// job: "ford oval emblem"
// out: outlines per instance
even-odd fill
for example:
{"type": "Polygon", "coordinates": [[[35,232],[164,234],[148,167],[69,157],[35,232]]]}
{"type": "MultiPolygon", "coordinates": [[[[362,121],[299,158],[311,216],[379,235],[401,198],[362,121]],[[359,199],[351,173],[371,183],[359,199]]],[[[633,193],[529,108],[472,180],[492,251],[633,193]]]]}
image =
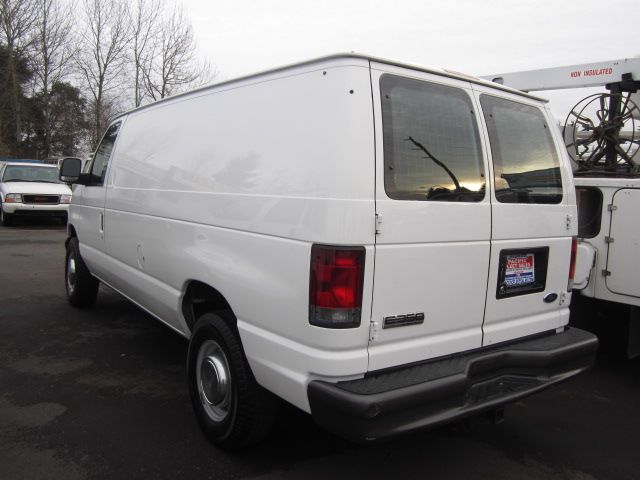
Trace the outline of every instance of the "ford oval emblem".
{"type": "Polygon", "coordinates": [[[543,298],[544,302],[549,303],[551,303],[557,300],[558,296],[558,294],[556,293],[550,293],[543,298]]]}

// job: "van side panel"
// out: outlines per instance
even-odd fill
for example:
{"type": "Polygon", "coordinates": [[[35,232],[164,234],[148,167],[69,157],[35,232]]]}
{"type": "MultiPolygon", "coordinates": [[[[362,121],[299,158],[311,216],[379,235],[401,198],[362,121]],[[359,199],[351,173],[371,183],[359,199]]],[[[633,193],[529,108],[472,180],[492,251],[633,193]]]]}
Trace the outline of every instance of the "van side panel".
{"type": "Polygon", "coordinates": [[[122,131],[111,177],[109,209],[133,212],[306,241],[342,244],[363,244],[372,242],[373,174],[373,135],[370,86],[366,67],[322,68],[308,73],[289,72],[289,76],[243,86],[228,86],[226,90],[205,92],[134,113],[128,118],[127,128],[122,131]]]}
{"type": "Polygon", "coordinates": [[[190,280],[202,281],[221,291],[235,313],[248,360],[259,383],[308,412],[306,389],[309,378],[356,378],[367,372],[367,345],[373,283],[374,239],[374,138],[368,63],[354,58],[295,69],[195,94],[132,113],[128,118],[112,160],[105,217],[106,249],[119,273],[119,284],[113,286],[170,324],[189,334],[180,310],[181,294],[190,280]],[[311,326],[308,321],[309,271],[311,243],[362,245],[367,248],[361,326],[353,329],[331,330],[311,326]],[[168,295],[157,296],[158,278],[165,282],[168,295]]]}

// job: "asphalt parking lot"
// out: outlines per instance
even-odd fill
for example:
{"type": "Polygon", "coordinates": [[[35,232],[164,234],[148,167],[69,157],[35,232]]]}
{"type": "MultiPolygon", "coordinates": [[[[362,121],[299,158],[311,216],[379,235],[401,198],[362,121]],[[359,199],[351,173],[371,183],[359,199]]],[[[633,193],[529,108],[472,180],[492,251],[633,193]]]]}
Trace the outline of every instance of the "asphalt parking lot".
{"type": "Polygon", "coordinates": [[[52,223],[28,222],[0,229],[0,480],[28,479],[153,478],[270,479],[282,478],[559,479],[640,479],[640,360],[628,361],[606,352],[600,355],[595,369],[566,383],[508,407],[504,423],[463,424],[413,435],[393,442],[364,446],[350,444],[316,427],[311,418],[292,407],[282,406],[274,433],[267,442],[232,455],[215,448],[202,437],[191,410],[185,381],[187,342],[107,288],[101,288],[95,307],[76,311],[65,302],[63,277],[65,228],[52,223]]]}

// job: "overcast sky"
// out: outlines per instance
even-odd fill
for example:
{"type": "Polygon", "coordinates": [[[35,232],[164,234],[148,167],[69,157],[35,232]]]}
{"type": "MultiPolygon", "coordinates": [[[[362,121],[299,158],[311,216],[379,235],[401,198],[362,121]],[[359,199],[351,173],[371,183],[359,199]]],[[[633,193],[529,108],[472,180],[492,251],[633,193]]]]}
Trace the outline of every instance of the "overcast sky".
{"type": "MultiPolygon", "coordinates": [[[[183,0],[194,26],[202,53],[219,72],[218,79],[227,79],[332,53],[354,51],[426,66],[441,67],[478,75],[627,58],[640,55],[640,0],[360,0],[183,0]]],[[[573,104],[594,90],[580,89],[568,91],[546,91],[541,94],[550,99],[552,108],[558,117],[564,117],[573,104]]]]}

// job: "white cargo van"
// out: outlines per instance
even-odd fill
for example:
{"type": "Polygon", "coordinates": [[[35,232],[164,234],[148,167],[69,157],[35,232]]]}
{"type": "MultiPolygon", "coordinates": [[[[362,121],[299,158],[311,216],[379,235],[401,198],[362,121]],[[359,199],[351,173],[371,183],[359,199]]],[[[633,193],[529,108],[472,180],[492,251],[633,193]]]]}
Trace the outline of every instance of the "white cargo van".
{"type": "Polygon", "coordinates": [[[263,437],[273,417],[271,392],[307,412],[323,427],[354,440],[374,440],[491,410],[574,375],[593,364],[598,339],[582,330],[568,328],[572,255],[577,226],[575,193],[568,158],[543,100],[471,77],[358,55],[337,55],[230,81],[157,102],[122,115],[109,126],[93,158],[90,173],[81,174],[77,160],[64,161],[61,178],[76,184],[69,216],[65,283],[71,305],[88,306],[94,302],[99,282],[108,285],[189,340],[188,384],[196,415],[207,436],[220,446],[235,448],[263,437]]]}

